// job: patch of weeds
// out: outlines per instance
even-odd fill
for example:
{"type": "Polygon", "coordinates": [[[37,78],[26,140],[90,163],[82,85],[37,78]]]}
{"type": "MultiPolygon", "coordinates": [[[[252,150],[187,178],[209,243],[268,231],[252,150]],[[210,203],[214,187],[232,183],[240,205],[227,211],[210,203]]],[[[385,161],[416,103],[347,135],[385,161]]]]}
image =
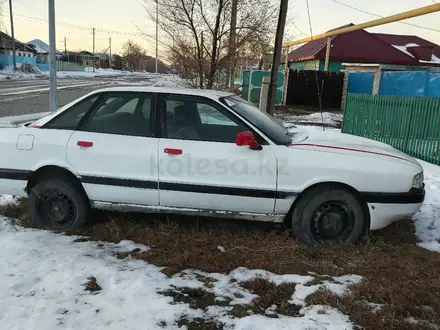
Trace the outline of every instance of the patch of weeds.
{"type": "Polygon", "coordinates": [[[233,310],[228,311],[228,314],[236,318],[242,318],[248,316],[252,313],[251,306],[247,305],[234,305],[232,309],[233,310]]]}
{"type": "Polygon", "coordinates": [[[92,240],[89,238],[83,237],[85,238],[79,238],[74,240],[73,242],[76,243],[87,242],[92,240]]]}
{"type": "Polygon", "coordinates": [[[160,271],[164,274],[169,278],[173,277],[173,275],[174,275],[180,272],[181,271],[173,267],[165,267],[160,271]]]}
{"type": "Polygon", "coordinates": [[[276,306],[275,312],[281,314],[289,316],[299,316],[299,311],[302,307],[288,302],[295,291],[296,284],[286,284],[276,285],[262,278],[255,278],[255,279],[242,283],[242,287],[259,296],[252,300],[252,308],[253,312],[266,315],[267,316],[266,310],[274,305],[276,306]]]}
{"type": "Polygon", "coordinates": [[[189,319],[188,317],[184,316],[177,321],[177,325],[180,327],[187,326],[185,327],[189,330],[223,330],[226,324],[210,319],[195,318],[189,319]]]}
{"type": "Polygon", "coordinates": [[[164,328],[168,325],[167,324],[165,320],[162,320],[158,322],[157,325],[163,328],[164,328]]]}
{"type": "Polygon", "coordinates": [[[232,299],[225,297],[221,297],[221,300],[217,299],[216,294],[212,293],[200,288],[195,288],[184,287],[180,288],[176,288],[170,289],[163,291],[157,293],[167,296],[172,297],[175,303],[185,303],[189,304],[191,309],[199,309],[206,310],[210,306],[228,306],[232,299]]]}
{"type": "Polygon", "coordinates": [[[324,283],[324,281],[335,282],[335,281],[332,277],[326,276],[315,275],[314,279],[304,284],[304,286],[309,286],[307,287],[318,285],[320,285],[324,283]]]}
{"type": "Polygon", "coordinates": [[[10,204],[0,205],[0,214],[6,217],[14,220],[18,220],[18,225],[29,228],[36,228],[35,224],[32,221],[28,213],[28,208],[27,199],[23,198],[17,199],[17,203],[10,204]]]}
{"type": "Polygon", "coordinates": [[[96,277],[92,276],[90,277],[88,277],[87,281],[85,284],[85,290],[90,291],[88,292],[96,293],[102,290],[101,286],[98,283],[96,277]]]}

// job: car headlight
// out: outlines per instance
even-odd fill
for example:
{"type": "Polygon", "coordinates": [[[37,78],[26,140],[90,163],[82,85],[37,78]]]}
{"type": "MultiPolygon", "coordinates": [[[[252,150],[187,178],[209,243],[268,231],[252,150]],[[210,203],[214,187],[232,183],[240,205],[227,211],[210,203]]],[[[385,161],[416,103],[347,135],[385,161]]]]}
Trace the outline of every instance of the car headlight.
{"type": "Polygon", "coordinates": [[[421,189],[423,186],[424,179],[423,172],[419,172],[421,173],[416,174],[413,178],[412,188],[419,189],[421,189]]]}

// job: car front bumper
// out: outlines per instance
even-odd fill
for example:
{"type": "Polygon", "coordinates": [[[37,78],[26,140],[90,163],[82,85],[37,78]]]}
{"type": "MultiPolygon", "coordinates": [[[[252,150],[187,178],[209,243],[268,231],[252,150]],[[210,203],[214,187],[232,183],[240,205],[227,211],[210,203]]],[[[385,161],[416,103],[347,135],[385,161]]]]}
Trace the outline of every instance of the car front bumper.
{"type": "Polygon", "coordinates": [[[425,194],[425,190],[424,187],[420,189],[412,189],[406,193],[395,193],[389,194],[385,193],[371,194],[366,194],[365,199],[366,197],[370,215],[370,230],[376,230],[381,229],[396,221],[409,218],[419,211],[424,202],[425,194]]]}

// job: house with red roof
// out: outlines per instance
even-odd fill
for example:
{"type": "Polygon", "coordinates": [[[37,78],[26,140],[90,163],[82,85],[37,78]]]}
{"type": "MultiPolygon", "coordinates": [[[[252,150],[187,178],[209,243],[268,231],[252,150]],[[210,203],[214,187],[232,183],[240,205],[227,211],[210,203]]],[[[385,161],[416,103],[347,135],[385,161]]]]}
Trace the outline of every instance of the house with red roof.
{"type": "MultiPolygon", "coordinates": [[[[344,67],[341,63],[381,64],[411,66],[433,66],[440,67],[440,46],[417,36],[384,34],[378,33],[371,33],[364,30],[361,30],[335,36],[331,40],[331,44],[328,71],[341,71],[344,67]]],[[[325,38],[311,41],[295,49],[288,54],[289,67],[292,69],[305,70],[318,70],[323,71],[324,67],[326,52],[327,41],[325,38]]],[[[349,24],[342,27],[352,26],[355,24],[349,24]]]]}

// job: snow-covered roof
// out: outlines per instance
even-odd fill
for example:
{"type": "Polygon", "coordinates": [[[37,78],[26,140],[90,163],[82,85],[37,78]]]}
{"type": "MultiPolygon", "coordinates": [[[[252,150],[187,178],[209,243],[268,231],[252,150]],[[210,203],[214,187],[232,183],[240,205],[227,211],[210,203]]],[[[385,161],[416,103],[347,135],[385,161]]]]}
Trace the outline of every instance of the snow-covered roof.
{"type": "Polygon", "coordinates": [[[431,56],[431,61],[422,60],[417,58],[410,52],[409,52],[408,48],[412,48],[421,47],[421,46],[415,43],[409,43],[405,45],[395,45],[393,44],[392,46],[400,51],[413,58],[415,58],[421,63],[433,63],[440,64],[440,58],[439,58],[433,54],[431,56]]]}
{"type": "Polygon", "coordinates": [[[49,45],[41,40],[39,39],[34,39],[30,41],[29,40],[28,44],[33,45],[37,53],[49,53],[49,45]]]}

